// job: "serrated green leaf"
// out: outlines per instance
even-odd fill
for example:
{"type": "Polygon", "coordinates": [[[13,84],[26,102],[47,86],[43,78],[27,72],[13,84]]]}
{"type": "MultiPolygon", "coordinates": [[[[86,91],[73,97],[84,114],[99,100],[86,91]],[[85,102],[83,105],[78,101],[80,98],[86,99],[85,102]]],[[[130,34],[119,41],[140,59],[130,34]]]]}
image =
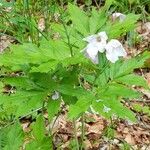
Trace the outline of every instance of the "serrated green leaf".
{"type": "Polygon", "coordinates": [[[13,45],[10,47],[11,51],[12,52],[8,52],[0,55],[0,64],[6,66],[12,66],[24,64],[30,64],[30,63],[34,64],[38,64],[42,62],[43,61],[47,61],[47,58],[42,57],[42,55],[38,47],[33,44],[26,43],[22,45],[13,45]]]}
{"type": "Polygon", "coordinates": [[[85,94],[89,94],[89,92],[80,87],[74,87],[67,84],[65,85],[61,85],[57,87],[57,91],[58,91],[66,95],[79,97],[85,95],[85,94]]]}
{"type": "Polygon", "coordinates": [[[70,49],[68,45],[62,41],[58,40],[54,41],[56,40],[52,40],[48,41],[44,40],[40,42],[40,47],[42,54],[43,52],[43,57],[47,58],[49,60],[63,60],[63,59],[71,57],[70,49]]]}
{"type": "Polygon", "coordinates": [[[136,111],[146,113],[144,114],[148,114],[149,117],[150,115],[150,107],[148,106],[144,106],[137,104],[133,104],[133,107],[136,111]]]}
{"type": "Polygon", "coordinates": [[[62,101],[58,100],[49,100],[48,103],[47,107],[48,115],[49,120],[51,121],[55,115],[59,112],[60,108],[60,102],[62,101]]]}
{"type": "Polygon", "coordinates": [[[123,85],[115,83],[113,83],[109,85],[108,86],[104,91],[101,92],[102,97],[103,96],[109,96],[107,97],[111,96],[111,97],[113,96],[125,98],[137,98],[141,96],[141,95],[140,93],[129,88],[123,85]]]}
{"type": "Polygon", "coordinates": [[[9,106],[15,108],[13,114],[16,118],[22,116],[26,115],[32,112],[32,111],[42,107],[43,101],[47,95],[47,92],[37,91],[32,91],[34,90],[29,91],[25,91],[26,90],[22,91],[17,91],[16,93],[9,96],[7,95],[2,95],[1,93],[0,98],[0,104],[2,104],[5,109],[5,106],[9,106]]]}
{"type": "Polygon", "coordinates": [[[22,146],[23,142],[24,134],[20,124],[18,122],[4,129],[1,129],[4,135],[5,136],[0,138],[1,141],[0,140],[0,145],[1,147],[1,142],[3,142],[4,142],[3,147],[2,149],[5,150],[11,150],[9,149],[14,150],[16,150],[20,148],[22,146]],[[5,138],[4,141],[2,141],[3,139],[4,138],[5,138]]]}
{"type": "Polygon", "coordinates": [[[109,72],[109,77],[112,79],[117,79],[115,78],[121,77],[125,75],[127,75],[133,72],[133,70],[144,66],[144,62],[149,58],[150,58],[150,53],[146,52],[144,52],[144,53],[138,56],[125,61],[118,61],[114,64],[111,64],[109,71],[110,73],[109,72]]]}
{"type": "Polygon", "coordinates": [[[25,149],[28,150],[36,150],[34,149],[41,150],[52,150],[53,148],[52,139],[48,137],[44,137],[40,142],[35,140],[30,142],[27,144],[26,143],[25,149]]]}
{"type": "Polygon", "coordinates": [[[130,75],[127,75],[120,77],[115,80],[118,82],[122,82],[120,83],[126,84],[132,86],[133,85],[142,86],[146,88],[148,88],[148,85],[146,81],[143,77],[133,74],[128,74],[130,75]]]}
{"type": "Polygon", "coordinates": [[[46,150],[53,149],[52,140],[51,138],[46,136],[45,133],[46,132],[45,127],[44,119],[42,115],[40,115],[36,118],[36,122],[30,126],[32,126],[32,133],[34,137],[34,140],[31,141],[31,140],[24,146],[26,146],[25,149],[29,150],[33,149],[46,150]]]}
{"type": "Polygon", "coordinates": [[[85,96],[81,96],[78,100],[74,105],[70,105],[68,115],[70,120],[71,119],[79,117],[79,115],[85,112],[86,110],[87,112],[87,110],[90,106],[93,100],[93,98],[91,97],[85,96]]]}
{"type": "Polygon", "coordinates": [[[119,36],[122,35],[130,31],[135,28],[135,24],[139,18],[141,16],[133,14],[129,14],[125,17],[127,18],[122,22],[119,22],[114,24],[114,23],[107,24],[107,25],[104,30],[107,32],[110,39],[121,37],[119,36]]]}
{"type": "Polygon", "coordinates": [[[30,72],[34,72],[47,73],[50,71],[55,70],[55,69],[57,66],[59,62],[60,61],[52,60],[44,63],[42,63],[37,67],[34,66],[32,67],[30,72]]]}
{"type": "Polygon", "coordinates": [[[33,131],[32,129],[33,132],[33,135],[36,140],[41,141],[42,141],[45,136],[45,128],[44,119],[42,115],[39,115],[36,119],[35,125],[34,123],[32,126],[33,131]]]}
{"type": "Polygon", "coordinates": [[[102,11],[97,11],[93,8],[91,13],[91,17],[89,19],[90,33],[93,34],[97,33],[97,31],[101,29],[101,28],[106,22],[107,18],[106,14],[102,11]]]}
{"type": "Polygon", "coordinates": [[[76,29],[77,30],[82,34],[85,36],[89,34],[89,28],[88,17],[85,13],[85,12],[80,9],[80,8],[76,6],[71,4],[72,3],[69,3],[68,8],[69,13],[74,25],[76,29]]]}
{"type": "Polygon", "coordinates": [[[15,87],[18,88],[19,87],[20,88],[29,90],[37,88],[37,89],[40,88],[36,85],[35,84],[34,82],[27,77],[15,76],[17,77],[6,77],[3,79],[3,83],[6,85],[10,85],[15,87]]]}
{"type": "Polygon", "coordinates": [[[92,106],[94,110],[105,117],[109,119],[115,116],[120,118],[127,119],[131,121],[135,121],[134,122],[136,121],[134,113],[121,104],[121,103],[118,99],[114,98],[111,95],[109,98],[108,96],[105,100],[105,98],[95,101],[93,101],[92,106]],[[110,108],[111,109],[107,112],[106,113],[104,107],[110,108]]]}

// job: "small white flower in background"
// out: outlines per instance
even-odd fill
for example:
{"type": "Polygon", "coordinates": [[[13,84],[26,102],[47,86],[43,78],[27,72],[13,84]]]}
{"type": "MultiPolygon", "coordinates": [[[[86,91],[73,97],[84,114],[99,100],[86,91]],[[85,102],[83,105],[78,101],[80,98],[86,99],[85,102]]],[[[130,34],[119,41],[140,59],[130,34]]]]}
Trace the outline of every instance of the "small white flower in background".
{"type": "Polygon", "coordinates": [[[117,12],[112,14],[112,19],[113,21],[117,19],[119,19],[120,22],[123,22],[125,19],[126,17],[127,16],[121,13],[117,12]]]}
{"type": "Polygon", "coordinates": [[[104,112],[108,113],[111,109],[112,108],[106,107],[104,104],[103,106],[103,112],[104,112]]]}
{"type": "Polygon", "coordinates": [[[3,6],[2,2],[1,4],[0,2],[0,7],[3,6]]]}
{"type": "Polygon", "coordinates": [[[105,48],[107,41],[108,38],[105,32],[101,32],[96,35],[92,35],[85,38],[83,40],[88,42],[88,44],[86,48],[84,50],[86,58],[87,56],[93,63],[97,64],[98,62],[98,52],[99,52],[103,53],[105,50],[105,48]]]}
{"type": "Polygon", "coordinates": [[[53,95],[52,94],[52,99],[55,100],[59,99],[60,95],[59,92],[55,91],[53,95]]]}
{"type": "Polygon", "coordinates": [[[110,40],[107,44],[105,48],[106,50],[106,55],[107,59],[111,61],[113,63],[115,63],[119,58],[121,56],[125,57],[127,54],[121,43],[117,40],[115,39],[111,39],[113,40],[110,40]]]}

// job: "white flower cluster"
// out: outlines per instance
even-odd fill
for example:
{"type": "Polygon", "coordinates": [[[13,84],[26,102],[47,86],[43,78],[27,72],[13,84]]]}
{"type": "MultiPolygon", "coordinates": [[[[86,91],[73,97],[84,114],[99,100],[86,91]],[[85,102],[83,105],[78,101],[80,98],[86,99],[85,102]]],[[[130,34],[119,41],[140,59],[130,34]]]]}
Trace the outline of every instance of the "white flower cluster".
{"type": "Polygon", "coordinates": [[[89,58],[93,63],[98,64],[98,52],[102,53],[105,52],[106,52],[106,55],[107,59],[113,63],[115,63],[119,58],[121,56],[125,57],[127,54],[121,43],[117,40],[116,39],[112,39],[108,42],[107,43],[108,37],[105,31],[98,33],[99,34],[89,36],[83,39],[84,41],[88,42],[88,44],[84,50],[85,54],[85,56],[89,58]]]}
{"type": "MultiPolygon", "coordinates": [[[[107,43],[108,37],[105,31],[102,32],[97,33],[99,34],[89,36],[83,39],[84,41],[88,42],[88,44],[84,50],[85,56],[89,58],[93,63],[98,64],[98,52],[102,53],[105,52],[106,52],[106,58],[113,63],[114,63],[118,60],[120,56],[125,57],[127,54],[121,43],[117,40],[116,39],[112,39],[108,42],[107,43]]],[[[124,14],[118,13],[113,13],[112,16],[113,20],[119,18],[119,21],[122,22],[125,20],[126,16],[124,14]]]]}

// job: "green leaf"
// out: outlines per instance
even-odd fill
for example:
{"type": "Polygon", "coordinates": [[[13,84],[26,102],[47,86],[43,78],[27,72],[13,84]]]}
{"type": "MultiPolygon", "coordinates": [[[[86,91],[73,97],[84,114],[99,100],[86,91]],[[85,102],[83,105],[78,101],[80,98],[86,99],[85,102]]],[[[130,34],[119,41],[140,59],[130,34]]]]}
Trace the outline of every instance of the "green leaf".
{"type": "Polygon", "coordinates": [[[39,64],[40,62],[47,61],[47,59],[43,57],[42,56],[42,55],[38,47],[33,44],[26,43],[22,45],[13,45],[10,47],[11,51],[12,52],[7,52],[1,55],[0,56],[0,64],[6,66],[12,66],[12,67],[16,65],[31,64],[29,63],[34,64],[39,64]]]}
{"type": "Polygon", "coordinates": [[[107,97],[112,96],[126,98],[137,98],[141,96],[141,94],[123,85],[115,83],[112,83],[109,85],[108,86],[104,91],[101,91],[101,95],[104,96],[109,96],[107,97]]]}
{"type": "Polygon", "coordinates": [[[121,37],[119,36],[122,35],[130,31],[135,28],[136,23],[140,16],[138,15],[133,14],[129,14],[125,17],[127,18],[122,22],[118,22],[114,24],[115,23],[111,23],[107,24],[107,26],[102,30],[105,30],[107,32],[110,39],[121,37]]]}
{"type": "Polygon", "coordinates": [[[4,85],[3,82],[0,81],[0,93],[3,92],[4,85]]]}
{"type": "Polygon", "coordinates": [[[33,149],[34,150],[34,149],[43,150],[49,150],[53,149],[52,140],[51,138],[46,136],[45,133],[46,133],[44,119],[42,115],[40,115],[36,118],[36,122],[33,124],[32,125],[32,133],[34,137],[34,140],[31,141],[31,139],[29,143],[27,143],[25,149],[29,150],[33,149]]]}
{"type": "Polygon", "coordinates": [[[94,110],[103,116],[109,119],[113,117],[114,116],[125,119],[127,119],[134,122],[136,121],[135,116],[135,114],[127,108],[121,104],[121,103],[118,99],[114,98],[110,95],[109,97],[103,98],[99,100],[95,101],[93,101],[92,106],[94,110]],[[110,108],[111,109],[107,112],[106,113],[104,107],[110,108]]]}
{"type": "Polygon", "coordinates": [[[87,110],[88,110],[88,109],[90,106],[93,100],[92,97],[86,96],[81,96],[78,100],[74,105],[70,105],[68,115],[70,120],[71,119],[79,117],[79,115],[83,113],[87,110]]]}
{"type": "Polygon", "coordinates": [[[125,61],[118,61],[114,64],[111,64],[110,71],[110,78],[112,79],[124,76],[125,75],[132,73],[134,69],[136,69],[144,66],[145,61],[149,58],[150,58],[150,53],[146,52],[144,52],[144,53],[140,55],[125,61]]]}
{"type": "Polygon", "coordinates": [[[51,40],[49,41],[44,40],[40,42],[40,46],[41,52],[43,55],[42,57],[44,57],[50,60],[50,59],[55,60],[62,60],[66,58],[71,57],[70,49],[67,44],[66,45],[63,41],[57,40],[53,41],[55,40],[51,40]]]}
{"type": "Polygon", "coordinates": [[[36,150],[34,149],[41,150],[52,150],[53,148],[52,139],[48,137],[44,137],[40,142],[35,140],[30,142],[31,143],[26,144],[25,149],[28,150],[36,150]]]}
{"type": "Polygon", "coordinates": [[[80,87],[74,87],[67,84],[65,85],[61,85],[57,87],[57,91],[58,91],[66,95],[79,97],[84,95],[87,94],[89,95],[89,92],[80,87]]]}
{"type": "Polygon", "coordinates": [[[34,82],[27,77],[23,76],[25,77],[21,76],[23,77],[19,76],[15,76],[17,77],[6,77],[3,79],[3,83],[6,85],[16,86],[14,87],[19,88],[30,90],[35,88],[39,89],[38,88],[37,84],[36,86],[34,82]]]}
{"type": "Polygon", "coordinates": [[[148,88],[148,85],[146,81],[143,77],[133,74],[128,74],[130,75],[127,75],[120,77],[115,80],[118,82],[122,82],[120,83],[126,84],[132,86],[133,85],[142,86],[146,88],[148,88]]]}
{"type": "Polygon", "coordinates": [[[89,19],[87,15],[86,15],[84,11],[83,11],[78,7],[69,3],[68,8],[69,13],[74,25],[76,29],[77,30],[82,34],[85,36],[89,34],[89,26],[88,19],[89,19]]]}
{"type": "Polygon", "coordinates": [[[49,120],[51,121],[55,115],[59,112],[60,108],[60,102],[62,101],[58,100],[49,100],[48,103],[47,107],[48,115],[49,120]]]}
{"type": "Polygon", "coordinates": [[[34,66],[32,67],[30,72],[34,72],[47,73],[50,71],[55,70],[55,69],[57,66],[59,62],[60,61],[52,60],[44,63],[42,63],[37,67],[34,66]]]}
{"type": "Polygon", "coordinates": [[[2,146],[4,147],[0,147],[4,150],[16,150],[20,148],[22,146],[23,142],[24,134],[22,130],[21,125],[18,123],[16,123],[4,129],[0,129],[2,130],[1,133],[2,134],[3,132],[3,136],[0,139],[0,146],[2,146]],[[2,145],[1,144],[2,141],[2,145]]]}
{"type": "Polygon", "coordinates": [[[34,138],[40,142],[41,141],[42,141],[45,136],[45,127],[44,120],[43,116],[39,115],[36,119],[36,120],[35,124],[32,124],[33,134],[34,138]]]}
{"type": "Polygon", "coordinates": [[[42,107],[43,101],[47,95],[47,94],[46,90],[45,92],[41,91],[33,91],[35,90],[28,91],[22,90],[24,91],[18,91],[14,94],[11,94],[10,96],[2,94],[0,96],[0,104],[2,104],[4,108],[9,106],[14,108],[13,116],[14,114],[16,118],[22,116],[26,115],[32,112],[32,111],[42,107]]]}
{"type": "Polygon", "coordinates": [[[150,115],[150,107],[148,106],[144,106],[137,104],[133,104],[133,107],[136,111],[146,113],[144,114],[148,114],[149,117],[150,115]]]}
{"type": "Polygon", "coordinates": [[[105,13],[102,11],[97,11],[93,8],[91,13],[91,17],[89,19],[90,33],[93,34],[97,33],[97,31],[101,29],[102,26],[106,23],[107,19],[106,13],[105,13]]]}

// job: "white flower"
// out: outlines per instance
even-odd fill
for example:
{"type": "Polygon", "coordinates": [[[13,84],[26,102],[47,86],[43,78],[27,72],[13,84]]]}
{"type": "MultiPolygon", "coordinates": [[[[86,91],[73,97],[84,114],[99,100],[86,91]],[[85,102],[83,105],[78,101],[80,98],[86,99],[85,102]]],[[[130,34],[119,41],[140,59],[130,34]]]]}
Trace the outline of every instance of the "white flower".
{"type": "Polygon", "coordinates": [[[55,100],[59,99],[60,95],[59,92],[55,91],[53,95],[52,94],[52,99],[55,100]]]}
{"type": "Polygon", "coordinates": [[[127,54],[125,50],[122,45],[118,40],[114,39],[110,40],[107,44],[107,40],[108,38],[105,32],[101,32],[96,35],[92,35],[85,38],[83,40],[88,42],[88,44],[84,50],[84,53],[86,57],[90,59],[93,63],[98,64],[98,52],[104,53],[102,52],[106,51],[106,55],[107,59],[113,63],[115,63],[119,58],[121,56],[125,57],[127,54]]]}
{"type": "Polygon", "coordinates": [[[106,107],[104,104],[103,106],[103,112],[104,112],[108,113],[111,109],[112,108],[106,107]]]}
{"type": "Polygon", "coordinates": [[[106,43],[108,38],[105,32],[101,32],[96,35],[92,35],[85,38],[83,40],[88,42],[88,44],[86,48],[84,50],[86,58],[87,57],[92,60],[92,62],[96,63],[97,65],[98,61],[98,52],[99,52],[103,53],[105,50],[106,43]]]}
{"type": "Polygon", "coordinates": [[[122,22],[125,20],[126,17],[127,16],[121,13],[117,12],[112,14],[112,19],[115,20],[118,18],[119,18],[119,21],[122,22]]]}
{"type": "Polygon", "coordinates": [[[115,39],[113,39],[109,41],[105,47],[106,51],[106,55],[107,59],[111,61],[113,63],[115,63],[119,58],[119,56],[121,56],[125,57],[127,54],[121,43],[117,40],[115,39]]]}

